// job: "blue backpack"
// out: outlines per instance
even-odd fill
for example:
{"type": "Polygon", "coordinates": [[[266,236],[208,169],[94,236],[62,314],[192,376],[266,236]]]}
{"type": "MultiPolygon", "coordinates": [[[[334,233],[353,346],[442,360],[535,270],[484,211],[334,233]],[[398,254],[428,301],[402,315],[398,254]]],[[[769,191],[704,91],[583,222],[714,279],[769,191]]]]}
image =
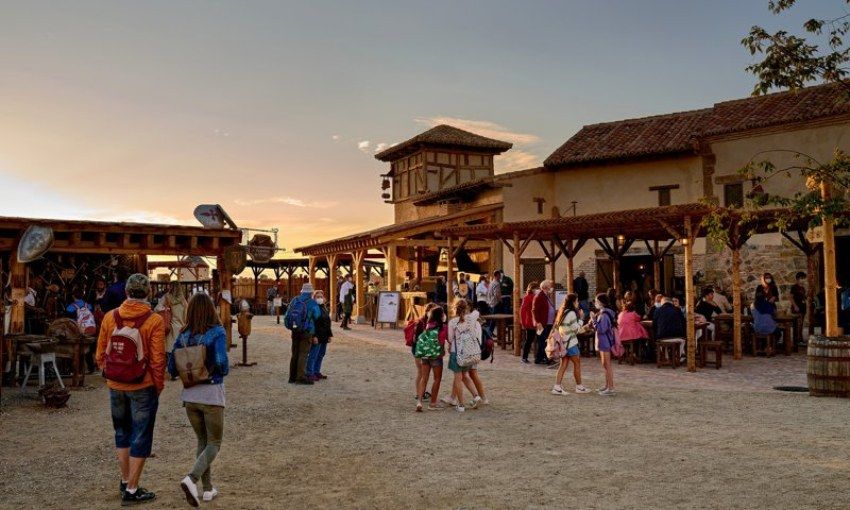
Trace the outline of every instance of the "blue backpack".
{"type": "Polygon", "coordinates": [[[284,324],[286,328],[292,331],[300,330],[304,330],[307,328],[309,316],[308,311],[308,301],[311,298],[300,296],[291,301],[284,317],[284,324]]]}

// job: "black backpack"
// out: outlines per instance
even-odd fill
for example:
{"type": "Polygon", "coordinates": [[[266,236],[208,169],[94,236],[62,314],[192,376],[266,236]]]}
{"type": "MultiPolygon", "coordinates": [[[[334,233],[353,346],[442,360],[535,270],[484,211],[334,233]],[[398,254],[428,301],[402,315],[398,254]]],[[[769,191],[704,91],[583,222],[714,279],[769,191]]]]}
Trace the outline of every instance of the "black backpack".
{"type": "Polygon", "coordinates": [[[492,364],[494,357],[495,348],[495,343],[493,338],[491,334],[486,328],[482,328],[481,351],[481,361],[486,360],[489,358],[492,364]]]}

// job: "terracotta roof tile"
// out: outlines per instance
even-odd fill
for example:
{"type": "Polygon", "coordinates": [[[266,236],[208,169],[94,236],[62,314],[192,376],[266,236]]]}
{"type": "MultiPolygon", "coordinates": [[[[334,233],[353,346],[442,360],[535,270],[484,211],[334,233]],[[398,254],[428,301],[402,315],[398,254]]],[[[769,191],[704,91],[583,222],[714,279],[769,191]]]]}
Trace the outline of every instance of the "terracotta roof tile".
{"type": "Polygon", "coordinates": [[[422,146],[462,147],[466,148],[479,149],[497,154],[508,150],[512,147],[511,143],[501,141],[485,137],[451,126],[443,124],[430,129],[410,139],[395,145],[375,155],[376,159],[386,162],[392,161],[414,152],[422,146]]]}
{"type": "Polygon", "coordinates": [[[834,84],[810,87],[794,92],[784,92],[717,103],[711,108],[585,126],[548,157],[544,162],[545,167],[567,167],[592,162],[625,160],[651,156],[660,156],[693,153],[695,140],[701,137],[727,134],[765,127],[850,114],[850,104],[846,88],[834,84]]]}

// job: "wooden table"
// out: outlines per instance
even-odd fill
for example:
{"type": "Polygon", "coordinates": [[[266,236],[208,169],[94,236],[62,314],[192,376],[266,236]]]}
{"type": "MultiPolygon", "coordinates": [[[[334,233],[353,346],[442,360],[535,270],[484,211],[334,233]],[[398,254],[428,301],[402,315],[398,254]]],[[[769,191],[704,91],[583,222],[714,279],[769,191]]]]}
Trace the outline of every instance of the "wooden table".
{"type": "Polygon", "coordinates": [[[794,314],[776,314],[775,321],[779,327],[783,329],[783,339],[785,347],[785,355],[789,355],[796,350],[796,342],[800,339],[795,336],[801,329],[798,328],[798,322],[800,319],[800,315],[794,314]]]}
{"type": "MultiPolygon", "coordinates": [[[[487,321],[494,321],[497,326],[497,333],[496,340],[504,351],[507,347],[507,321],[514,318],[512,314],[489,314],[487,315],[482,315],[480,318],[487,321]]],[[[513,341],[511,346],[513,349],[513,341]]]]}
{"type": "MultiPolygon", "coordinates": [[[[719,340],[724,342],[727,352],[733,352],[734,326],[734,316],[730,313],[721,313],[714,315],[713,321],[715,325],[714,337],[719,340]]],[[[742,349],[746,342],[744,336],[746,332],[743,328],[752,322],[752,316],[746,315],[741,315],[742,333],[742,349]]]]}
{"type": "Polygon", "coordinates": [[[15,380],[18,356],[27,356],[33,354],[33,350],[26,344],[46,344],[49,350],[56,353],[57,357],[72,359],[71,387],[83,387],[86,370],[85,363],[85,353],[89,346],[96,341],[96,338],[83,336],[75,340],[61,340],[44,335],[36,335],[24,334],[22,335],[6,335],[12,346],[11,380],[15,380]]]}

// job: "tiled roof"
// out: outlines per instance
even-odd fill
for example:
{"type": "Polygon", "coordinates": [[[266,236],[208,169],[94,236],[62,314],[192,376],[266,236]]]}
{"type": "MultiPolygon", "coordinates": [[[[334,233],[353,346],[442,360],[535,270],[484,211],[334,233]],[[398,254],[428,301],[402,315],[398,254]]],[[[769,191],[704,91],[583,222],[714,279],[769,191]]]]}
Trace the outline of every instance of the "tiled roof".
{"type": "Polygon", "coordinates": [[[545,167],[569,167],[591,162],[618,161],[647,157],[693,153],[696,140],[700,138],[734,133],[765,127],[794,123],[850,114],[850,101],[846,88],[834,84],[810,87],[794,92],[784,92],[717,103],[711,108],[585,126],[548,157],[544,162],[545,167]]]}
{"type": "Polygon", "coordinates": [[[395,145],[375,155],[376,159],[386,162],[392,161],[416,151],[422,146],[432,146],[455,147],[478,149],[497,154],[508,150],[512,147],[511,143],[501,141],[485,137],[451,126],[443,124],[430,129],[408,140],[395,145]]]}

